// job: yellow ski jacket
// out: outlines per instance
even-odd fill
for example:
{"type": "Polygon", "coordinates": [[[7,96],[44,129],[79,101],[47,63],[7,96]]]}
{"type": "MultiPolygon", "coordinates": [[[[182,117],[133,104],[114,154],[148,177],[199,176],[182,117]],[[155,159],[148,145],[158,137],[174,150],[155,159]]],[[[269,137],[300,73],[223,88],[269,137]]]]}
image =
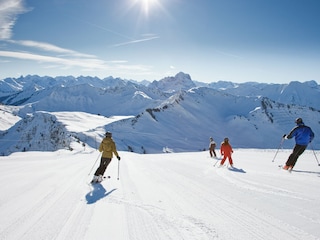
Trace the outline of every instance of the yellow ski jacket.
{"type": "Polygon", "coordinates": [[[117,157],[119,156],[117,151],[115,143],[112,138],[108,137],[105,137],[102,141],[99,147],[99,151],[102,152],[102,157],[105,158],[112,158],[113,156],[113,152],[117,157]]]}

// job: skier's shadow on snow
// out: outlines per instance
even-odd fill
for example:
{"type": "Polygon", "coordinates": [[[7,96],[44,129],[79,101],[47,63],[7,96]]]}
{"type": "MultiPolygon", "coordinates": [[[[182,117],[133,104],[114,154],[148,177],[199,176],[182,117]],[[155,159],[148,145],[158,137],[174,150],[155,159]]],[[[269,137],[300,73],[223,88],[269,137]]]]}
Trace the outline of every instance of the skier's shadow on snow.
{"type": "Polygon", "coordinates": [[[246,171],[245,170],[233,167],[228,169],[231,171],[241,173],[246,173],[246,171]]]}
{"type": "Polygon", "coordinates": [[[93,186],[93,190],[92,190],[88,193],[86,195],[87,204],[93,204],[102,199],[103,198],[107,197],[109,195],[114,191],[118,189],[112,189],[111,191],[107,192],[105,188],[104,188],[102,184],[98,183],[91,185],[93,186]]]}
{"type": "Polygon", "coordinates": [[[292,172],[306,173],[310,174],[314,174],[318,175],[319,178],[320,176],[320,172],[312,171],[297,170],[293,169],[292,172]]]}

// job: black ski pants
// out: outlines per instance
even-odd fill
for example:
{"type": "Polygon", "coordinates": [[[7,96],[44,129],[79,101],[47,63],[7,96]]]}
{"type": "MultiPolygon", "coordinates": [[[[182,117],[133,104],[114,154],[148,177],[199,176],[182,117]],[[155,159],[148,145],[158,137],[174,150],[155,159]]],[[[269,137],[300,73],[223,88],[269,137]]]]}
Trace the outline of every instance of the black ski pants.
{"type": "Polygon", "coordinates": [[[302,153],[304,152],[307,147],[308,146],[302,145],[300,145],[296,144],[286,163],[287,166],[291,166],[294,167],[295,163],[296,165],[297,160],[302,153]]]}
{"type": "Polygon", "coordinates": [[[111,162],[111,158],[105,158],[101,157],[101,159],[100,164],[96,171],[94,175],[96,176],[103,175],[104,175],[105,171],[106,171],[106,169],[110,163],[111,162]]]}

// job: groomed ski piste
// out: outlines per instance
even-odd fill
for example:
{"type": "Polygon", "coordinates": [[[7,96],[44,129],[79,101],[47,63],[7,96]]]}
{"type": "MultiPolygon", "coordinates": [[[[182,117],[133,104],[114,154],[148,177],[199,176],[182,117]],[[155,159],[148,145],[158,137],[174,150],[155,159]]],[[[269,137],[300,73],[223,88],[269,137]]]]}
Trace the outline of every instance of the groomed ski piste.
{"type": "Polygon", "coordinates": [[[0,182],[1,186],[0,205],[0,240],[48,239],[67,240],[129,240],[227,240],[238,239],[255,240],[260,239],[299,240],[320,239],[320,193],[319,189],[320,179],[320,168],[317,163],[313,151],[309,149],[300,157],[292,173],[280,169],[277,165],[284,164],[291,150],[280,150],[274,162],[271,162],[277,151],[273,149],[233,149],[234,168],[212,166],[218,161],[209,157],[208,151],[164,154],[141,154],[119,151],[121,162],[114,157],[105,174],[112,177],[98,184],[90,185],[92,174],[98,165],[99,151],[87,147],[86,149],[62,150],[54,152],[19,152],[0,158],[0,182]],[[120,173],[118,181],[118,166],[120,173]]]}

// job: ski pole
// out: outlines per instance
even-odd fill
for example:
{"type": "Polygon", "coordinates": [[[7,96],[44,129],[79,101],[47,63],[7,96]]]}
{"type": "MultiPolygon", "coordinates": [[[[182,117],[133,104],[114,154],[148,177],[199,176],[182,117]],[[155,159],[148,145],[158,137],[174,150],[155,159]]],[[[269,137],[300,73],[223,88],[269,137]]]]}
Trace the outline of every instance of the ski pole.
{"type": "Polygon", "coordinates": [[[119,180],[120,168],[120,160],[118,160],[118,175],[117,180],[119,180]]]}
{"type": "Polygon", "coordinates": [[[219,160],[218,158],[213,166],[215,167],[216,165],[219,161],[219,160]]]}
{"type": "Polygon", "coordinates": [[[283,143],[284,139],[284,137],[282,137],[280,144],[273,159],[272,161],[273,163],[275,159],[279,151],[279,150],[281,147],[283,143]]]}
{"type": "Polygon", "coordinates": [[[217,156],[217,160],[213,166],[215,167],[220,160],[220,163],[223,157],[222,155],[218,158],[217,156]]]}
{"type": "Polygon", "coordinates": [[[91,173],[96,163],[100,157],[101,153],[99,153],[99,154],[91,169],[88,175],[88,177],[91,173]]]}
{"type": "Polygon", "coordinates": [[[320,166],[319,162],[314,149],[312,144],[310,143],[312,149],[316,160],[318,164],[318,166],[320,166]]]}

